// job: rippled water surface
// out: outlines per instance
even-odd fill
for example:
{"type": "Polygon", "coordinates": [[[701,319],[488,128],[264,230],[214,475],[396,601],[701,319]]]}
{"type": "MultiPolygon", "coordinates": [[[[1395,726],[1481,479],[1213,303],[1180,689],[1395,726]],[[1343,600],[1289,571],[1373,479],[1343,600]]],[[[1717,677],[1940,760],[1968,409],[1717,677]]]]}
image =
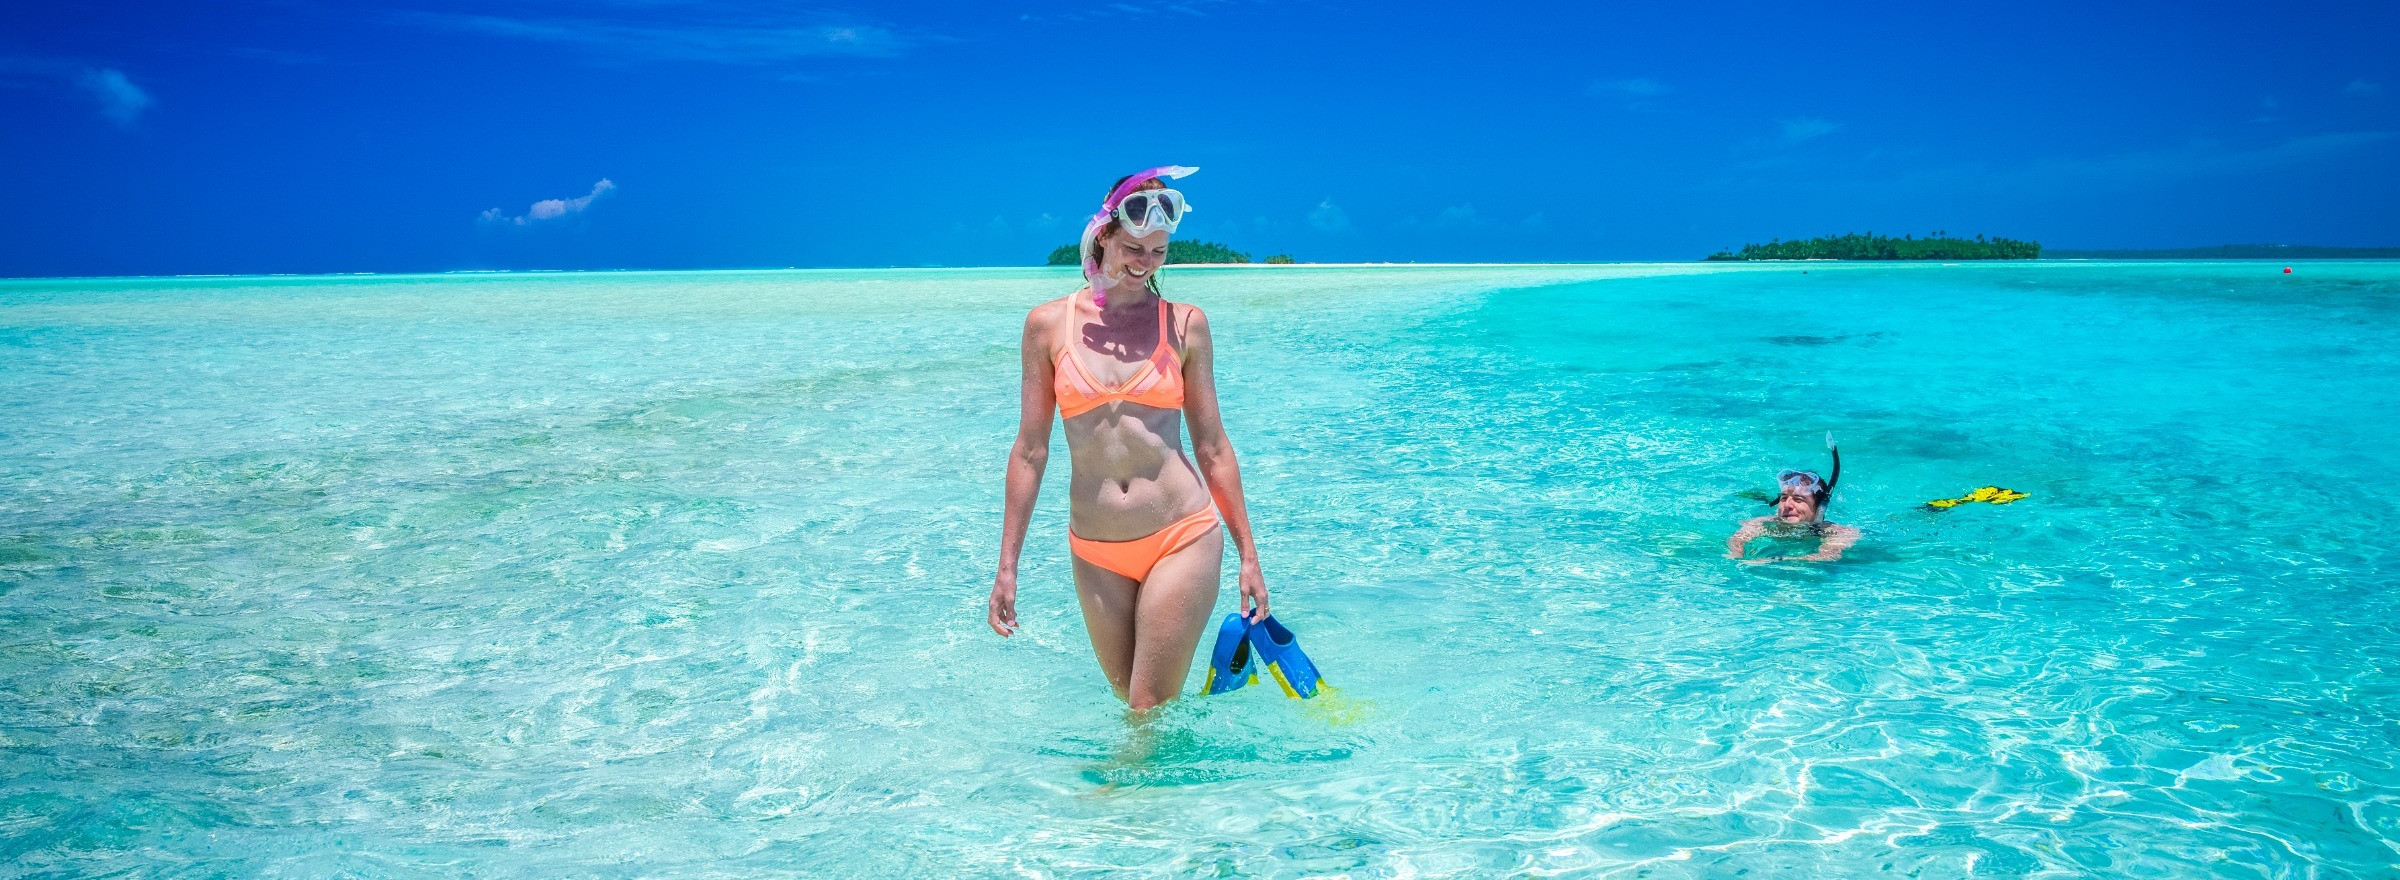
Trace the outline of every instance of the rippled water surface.
{"type": "Polygon", "coordinates": [[[1168,295],[1208,308],[1219,337],[1221,387],[1278,609],[1341,691],[1305,704],[1263,687],[1177,705],[1147,728],[1129,729],[1087,650],[1065,568],[1062,455],[1028,542],[1018,639],[985,631],[1023,311],[1074,283],[1058,270],[0,281],[0,876],[864,876],[2389,877],[2400,871],[2400,609],[2390,486],[2400,475],[2400,264],[2056,264],[1172,269],[1168,295]],[[1741,567],[1721,554],[1778,467],[1820,467],[1829,430],[1849,465],[1833,512],[1866,536],[1840,564],[1741,567]],[[1989,483],[2032,493],[2016,505],[1920,506],[1989,483]]]}

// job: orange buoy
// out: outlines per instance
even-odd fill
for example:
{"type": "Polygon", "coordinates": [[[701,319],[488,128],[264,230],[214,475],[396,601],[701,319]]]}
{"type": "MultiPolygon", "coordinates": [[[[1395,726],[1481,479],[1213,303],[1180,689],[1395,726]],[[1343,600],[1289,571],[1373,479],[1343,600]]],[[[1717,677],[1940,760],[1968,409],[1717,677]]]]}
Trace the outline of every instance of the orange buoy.
{"type": "Polygon", "coordinates": [[[2292,274],[2292,268],[2288,266],[2283,268],[2283,274],[2292,274]]]}

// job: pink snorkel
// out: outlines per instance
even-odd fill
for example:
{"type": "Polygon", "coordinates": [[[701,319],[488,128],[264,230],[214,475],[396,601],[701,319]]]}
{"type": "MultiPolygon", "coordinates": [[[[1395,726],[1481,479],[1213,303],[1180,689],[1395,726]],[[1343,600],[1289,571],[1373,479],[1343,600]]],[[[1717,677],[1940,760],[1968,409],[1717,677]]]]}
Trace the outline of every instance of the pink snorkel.
{"type": "Polygon", "coordinates": [[[1088,222],[1080,240],[1079,254],[1084,275],[1093,295],[1095,306],[1105,308],[1106,302],[1103,285],[1098,274],[1099,259],[1093,248],[1098,233],[1109,223],[1113,222],[1116,211],[1125,198],[1138,190],[1149,181],[1157,178],[1178,179],[1197,171],[1196,167],[1170,165],[1147,169],[1131,176],[1111,191],[1098,210],[1088,222]]]}

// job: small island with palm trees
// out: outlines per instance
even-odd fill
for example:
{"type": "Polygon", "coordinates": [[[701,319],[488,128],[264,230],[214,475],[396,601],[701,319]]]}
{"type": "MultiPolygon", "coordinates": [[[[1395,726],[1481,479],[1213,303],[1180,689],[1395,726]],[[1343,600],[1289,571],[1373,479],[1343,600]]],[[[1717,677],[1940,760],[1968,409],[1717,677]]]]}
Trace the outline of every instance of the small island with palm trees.
{"type": "Polygon", "coordinates": [[[2031,260],[2041,257],[2039,242],[1978,235],[1971,239],[1950,237],[1944,230],[1922,239],[1909,235],[1897,238],[1873,234],[1850,234],[1789,241],[1773,240],[1766,244],[1745,244],[1737,251],[1720,251],[1705,258],[1710,261],[1785,260],[2031,260]]]}

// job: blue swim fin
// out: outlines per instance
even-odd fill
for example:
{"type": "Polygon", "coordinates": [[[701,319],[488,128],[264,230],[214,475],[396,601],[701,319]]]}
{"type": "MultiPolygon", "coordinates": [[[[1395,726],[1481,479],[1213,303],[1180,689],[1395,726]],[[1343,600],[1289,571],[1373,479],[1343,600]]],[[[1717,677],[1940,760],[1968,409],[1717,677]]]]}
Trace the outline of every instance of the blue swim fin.
{"type": "Polygon", "coordinates": [[[1257,661],[1248,638],[1250,627],[1239,612],[1227,614],[1221,624],[1216,642],[1212,651],[1211,665],[1203,687],[1203,695],[1210,695],[1232,691],[1256,682],[1257,661]]]}
{"type": "Polygon", "coordinates": [[[1294,634],[1269,615],[1249,629],[1248,639],[1259,659],[1282,686],[1288,696],[1305,699],[1317,696],[1321,691],[1330,689],[1314,664],[1298,646],[1294,634]]]}

